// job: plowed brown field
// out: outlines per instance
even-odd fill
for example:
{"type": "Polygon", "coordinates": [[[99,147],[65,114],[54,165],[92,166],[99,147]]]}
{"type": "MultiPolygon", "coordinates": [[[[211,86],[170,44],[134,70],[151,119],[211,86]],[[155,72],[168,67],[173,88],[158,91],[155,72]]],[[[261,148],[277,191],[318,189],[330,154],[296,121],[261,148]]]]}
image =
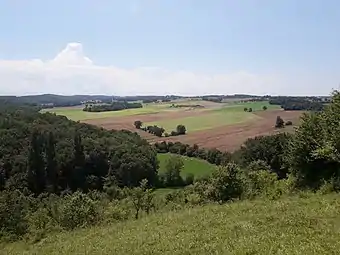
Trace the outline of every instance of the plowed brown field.
{"type": "MultiPolygon", "coordinates": [[[[255,112],[261,119],[240,124],[224,126],[205,130],[202,131],[190,132],[186,135],[166,138],[159,138],[146,132],[134,129],[133,123],[136,119],[136,116],[131,116],[89,120],[83,121],[87,123],[100,126],[109,129],[117,129],[115,130],[126,129],[135,132],[137,132],[151,143],[158,141],[178,141],[189,144],[196,144],[201,147],[212,148],[216,148],[220,150],[232,151],[240,147],[246,139],[260,135],[266,135],[275,133],[281,131],[274,128],[275,121],[278,115],[282,117],[285,121],[290,120],[295,124],[297,124],[302,113],[301,111],[293,111],[273,110],[271,111],[265,111],[255,112]]],[[[152,122],[163,119],[180,118],[202,114],[206,114],[206,112],[192,110],[194,111],[166,112],[162,112],[154,114],[150,114],[138,115],[138,119],[144,122],[152,122]]],[[[286,127],[283,131],[292,130],[292,127],[286,127]]]]}

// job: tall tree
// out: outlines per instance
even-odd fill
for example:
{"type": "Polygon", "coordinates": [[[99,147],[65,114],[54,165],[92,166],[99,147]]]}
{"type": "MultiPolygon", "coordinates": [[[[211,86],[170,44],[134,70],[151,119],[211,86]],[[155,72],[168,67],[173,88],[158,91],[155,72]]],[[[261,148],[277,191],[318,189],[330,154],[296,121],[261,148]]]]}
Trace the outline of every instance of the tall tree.
{"type": "Polygon", "coordinates": [[[29,188],[33,193],[38,194],[42,193],[46,187],[46,179],[45,164],[43,156],[43,138],[39,131],[34,131],[32,135],[30,145],[28,159],[28,184],[29,188]]]}
{"type": "Polygon", "coordinates": [[[56,192],[57,190],[58,185],[57,180],[57,165],[55,147],[56,142],[54,136],[52,132],[50,132],[47,139],[45,148],[46,158],[46,167],[47,181],[47,185],[48,189],[52,192],[56,192]]]}
{"type": "Polygon", "coordinates": [[[85,157],[84,150],[81,137],[79,133],[76,133],[74,139],[74,165],[73,170],[71,176],[71,180],[70,185],[71,189],[75,190],[78,189],[82,189],[84,188],[85,180],[86,178],[84,169],[85,165],[85,157]]]}

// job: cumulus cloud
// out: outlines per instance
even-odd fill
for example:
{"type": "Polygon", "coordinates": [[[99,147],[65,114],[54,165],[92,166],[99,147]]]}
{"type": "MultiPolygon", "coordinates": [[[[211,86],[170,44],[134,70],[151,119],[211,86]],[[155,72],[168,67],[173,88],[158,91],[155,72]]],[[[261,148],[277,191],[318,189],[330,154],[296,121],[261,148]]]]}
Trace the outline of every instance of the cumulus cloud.
{"type": "Polygon", "coordinates": [[[154,94],[164,95],[169,94],[192,95],[215,94],[250,93],[257,94],[280,93],[280,81],[276,75],[259,75],[250,73],[243,71],[233,73],[219,74],[213,74],[197,73],[189,71],[172,71],[158,67],[140,67],[132,69],[127,69],[111,66],[100,66],[95,64],[92,60],[85,56],[81,43],[69,43],[54,59],[47,61],[43,61],[39,59],[16,61],[12,61],[0,60],[0,95],[19,95],[30,94],[53,93],[66,95],[77,94],[143,95],[154,94]]]}

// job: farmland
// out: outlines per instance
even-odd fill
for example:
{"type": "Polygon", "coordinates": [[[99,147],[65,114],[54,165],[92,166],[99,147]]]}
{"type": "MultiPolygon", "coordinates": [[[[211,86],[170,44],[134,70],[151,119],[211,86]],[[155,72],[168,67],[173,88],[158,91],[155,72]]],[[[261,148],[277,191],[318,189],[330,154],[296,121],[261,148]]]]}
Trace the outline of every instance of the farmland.
{"type": "Polygon", "coordinates": [[[277,116],[281,116],[285,121],[290,120],[295,124],[297,124],[301,111],[283,111],[278,105],[271,105],[266,101],[249,102],[233,101],[222,103],[217,103],[200,100],[175,100],[168,103],[154,103],[144,104],[143,108],[118,111],[94,113],[92,112],[84,112],[81,107],[56,108],[44,110],[68,117],[70,119],[100,126],[107,129],[126,129],[135,132],[137,132],[151,143],[164,140],[176,142],[177,141],[190,144],[197,144],[204,147],[211,148],[217,148],[223,150],[233,150],[238,148],[246,139],[259,135],[271,134],[278,131],[274,128],[275,121],[277,116]],[[164,128],[169,133],[173,130],[175,130],[177,125],[181,124],[186,127],[187,134],[182,136],[166,137],[157,137],[153,135],[135,128],[133,124],[136,120],[142,121],[143,126],[156,125],[164,128]],[[173,107],[177,105],[183,105],[187,107],[173,107]],[[250,112],[245,110],[245,108],[253,110],[250,112]],[[198,104],[199,108],[191,107],[198,104]],[[263,110],[264,105],[268,110],[263,110]]]}
{"type": "MultiPolygon", "coordinates": [[[[211,164],[206,161],[195,158],[191,158],[183,156],[181,156],[182,159],[184,164],[183,168],[181,172],[181,176],[184,178],[189,174],[193,174],[195,178],[206,176],[212,173],[216,168],[217,167],[211,164]]],[[[157,158],[158,158],[160,164],[159,169],[159,173],[161,173],[165,172],[165,168],[166,162],[172,154],[166,153],[168,154],[158,154],[157,158]]]]}

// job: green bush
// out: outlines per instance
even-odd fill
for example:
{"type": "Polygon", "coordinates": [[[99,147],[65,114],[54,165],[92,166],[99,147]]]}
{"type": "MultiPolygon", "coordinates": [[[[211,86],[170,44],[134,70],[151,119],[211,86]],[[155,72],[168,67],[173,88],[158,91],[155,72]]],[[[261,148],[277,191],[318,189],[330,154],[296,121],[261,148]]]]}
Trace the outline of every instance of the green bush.
{"type": "Polygon", "coordinates": [[[206,191],[208,198],[214,201],[218,201],[220,203],[228,201],[233,199],[237,199],[241,197],[242,191],[242,180],[239,167],[233,163],[228,163],[225,167],[221,167],[217,170],[213,172],[211,179],[207,183],[206,191]]]}
{"type": "Polygon", "coordinates": [[[17,239],[27,233],[28,229],[28,223],[26,219],[26,216],[28,212],[28,202],[21,192],[17,191],[4,191],[0,193],[0,239],[13,240],[17,239]]]}
{"type": "Polygon", "coordinates": [[[74,194],[66,196],[64,199],[62,207],[60,209],[60,225],[65,229],[69,230],[80,227],[84,227],[90,225],[92,225],[99,221],[99,212],[94,201],[89,197],[87,195],[80,192],[75,192],[74,194]]]}
{"type": "Polygon", "coordinates": [[[60,230],[60,228],[58,222],[52,216],[49,209],[47,208],[39,208],[39,209],[35,211],[30,213],[27,217],[27,219],[29,227],[29,239],[33,240],[34,242],[39,241],[46,236],[47,233],[54,231],[60,230]]]}
{"type": "Polygon", "coordinates": [[[104,217],[104,218],[106,222],[110,222],[121,221],[129,219],[132,215],[132,208],[129,204],[126,199],[122,199],[124,200],[112,202],[105,208],[104,217]]]}
{"type": "Polygon", "coordinates": [[[188,173],[185,178],[185,185],[190,185],[194,183],[194,178],[195,180],[194,175],[195,174],[189,173],[188,173]]]}
{"type": "Polygon", "coordinates": [[[261,170],[255,171],[245,173],[243,179],[243,191],[242,198],[247,199],[252,199],[256,197],[260,197],[270,199],[277,199],[283,195],[291,193],[294,190],[295,180],[293,176],[289,176],[288,178],[280,180],[277,179],[277,174],[273,173],[266,170],[261,170]]]}

